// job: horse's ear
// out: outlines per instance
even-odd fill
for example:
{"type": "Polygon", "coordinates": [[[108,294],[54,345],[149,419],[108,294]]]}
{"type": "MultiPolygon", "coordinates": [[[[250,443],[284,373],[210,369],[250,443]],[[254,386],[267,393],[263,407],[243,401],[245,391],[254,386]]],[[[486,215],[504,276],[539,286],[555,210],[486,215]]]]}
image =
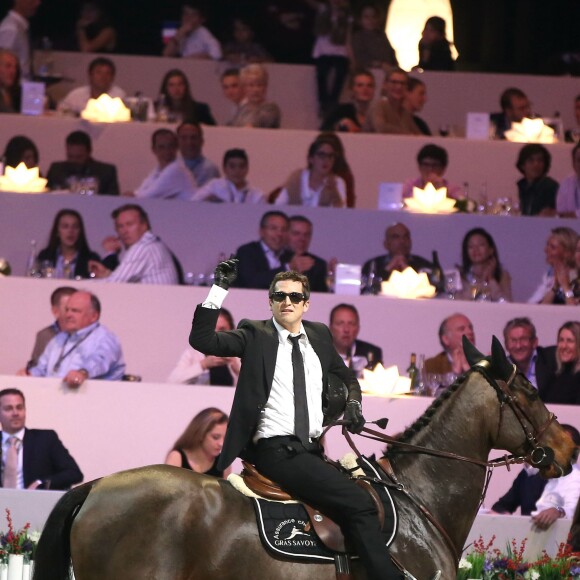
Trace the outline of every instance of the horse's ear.
{"type": "Polygon", "coordinates": [[[471,367],[486,357],[482,353],[478,351],[476,347],[463,335],[462,340],[464,353],[468,362],[471,367]]]}
{"type": "Polygon", "coordinates": [[[492,354],[491,360],[492,366],[500,377],[507,379],[511,375],[513,367],[507,358],[507,357],[499,339],[494,335],[492,338],[492,346],[491,350],[492,354]]]}

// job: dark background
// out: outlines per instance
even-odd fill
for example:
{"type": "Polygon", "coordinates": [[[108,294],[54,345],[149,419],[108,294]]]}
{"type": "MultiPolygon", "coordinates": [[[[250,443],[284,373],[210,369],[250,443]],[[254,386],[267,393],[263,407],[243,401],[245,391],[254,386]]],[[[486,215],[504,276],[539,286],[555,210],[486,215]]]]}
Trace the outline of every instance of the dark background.
{"type": "MultiPolygon", "coordinates": [[[[456,45],[461,55],[457,65],[458,70],[551,74],[580,74],[580,0],[453,0],[456,45]],[[577,62],[562,55],[576,53],[577,62]]],[[[300,0],[211,0],[203,3],[207,16],[207,25],[221,41],[228,40],[231,18],[235,15],[247,16],[256,28],[257,38],[281,61],[307,62],[312,39],[311,34],[305,33],[301,40],[304,50],[293,49],[286,38],[281,48],[280,35],[276,33],[269,8],[290,6],[303,12],[306,20],[312,19],[312,11],[300,0]]],[[[179,20],[181,2],[177,0],[101,0],[118,32],[118,52],[128,54],[160,54],[161,46],[160,30],[162,21],[179,20]]],[[[68,39],[72,37],[80,0],[44,0],[31,24],[34,45],[38,45],[43,36],[49,37],[56,48],[64,48],[68,39]]],[[[353,0],[352,4],[355,14],[364,0],[353,0]]],[[[4,5],[0,10],[1,18],[8,8],[4,5]]],[[[390,0],[386,0],[383,4],[385,12],[390,0]]]]}

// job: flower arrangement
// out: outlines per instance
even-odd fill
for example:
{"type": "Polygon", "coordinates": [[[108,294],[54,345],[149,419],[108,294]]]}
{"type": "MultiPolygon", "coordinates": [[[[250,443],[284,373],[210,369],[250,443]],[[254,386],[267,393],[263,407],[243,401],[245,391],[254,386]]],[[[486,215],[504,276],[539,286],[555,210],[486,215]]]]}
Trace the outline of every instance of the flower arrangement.
{"type": "Polygon", "coordinates": [[[518,547],[514,539],[507,546],[505,553],[496,548],[491,549],[496,536],[493,536],[489,543],[485,544],[481,537],[473,545],[473,550],[460,560],[457,575],[457,580],[549,580],[580,579],[580,553],[574,553],[568,543],[561,543],[557,553],[553,558],[544,551],[542,557],[535,561],[525,561],[524,556],[526,539],[522,540],[518,547]]]}
{"type": "Polygon", "coordinates": [[[6,515],[8,530],[7,532],[0,533],[0,562],[7,563],[9,554],[23,555],[26,561],[33,560],[39,533],[29,532],[30,526],[29,522],[21,529],[15,532],[10,510],[6,508],[6,515]]]}

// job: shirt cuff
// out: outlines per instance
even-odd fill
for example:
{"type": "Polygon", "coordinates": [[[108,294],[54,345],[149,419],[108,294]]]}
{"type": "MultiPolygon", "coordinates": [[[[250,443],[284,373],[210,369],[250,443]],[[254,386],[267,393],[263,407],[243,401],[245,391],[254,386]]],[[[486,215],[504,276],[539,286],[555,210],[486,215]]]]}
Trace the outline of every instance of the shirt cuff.
{"type": "Polygon", "coordinates": [[[228,293],[228,291],[214,284],[211,288],[206,299],[202,304],[202,307],[213,309],[220,309],[228,293]]]}

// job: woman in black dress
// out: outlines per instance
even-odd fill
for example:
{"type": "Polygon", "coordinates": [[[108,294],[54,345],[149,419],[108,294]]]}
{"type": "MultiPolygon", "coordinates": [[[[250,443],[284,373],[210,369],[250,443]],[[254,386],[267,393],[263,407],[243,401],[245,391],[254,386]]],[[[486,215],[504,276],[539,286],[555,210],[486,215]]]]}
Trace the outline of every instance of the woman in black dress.
{"type": "Polygon", "coordinates": [[[203,410],[196,415],[182,434],[174,444],[165,461],[166,464],[217,477],[227,477],[230,472],[230,467],[224,471],[219,471],[216,466],[219,455],[222,449],[229,417],[219,409],[211,407],[203,410]]]}

